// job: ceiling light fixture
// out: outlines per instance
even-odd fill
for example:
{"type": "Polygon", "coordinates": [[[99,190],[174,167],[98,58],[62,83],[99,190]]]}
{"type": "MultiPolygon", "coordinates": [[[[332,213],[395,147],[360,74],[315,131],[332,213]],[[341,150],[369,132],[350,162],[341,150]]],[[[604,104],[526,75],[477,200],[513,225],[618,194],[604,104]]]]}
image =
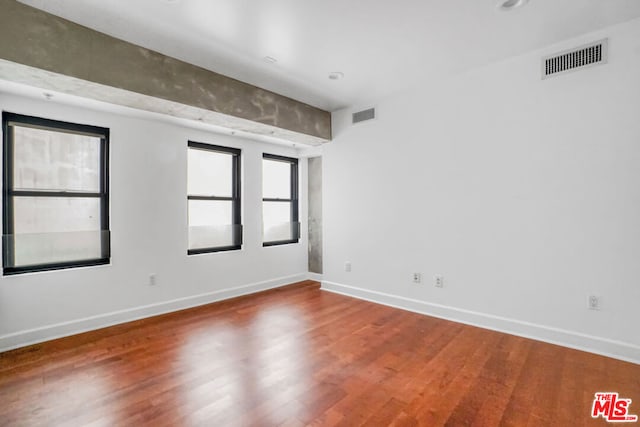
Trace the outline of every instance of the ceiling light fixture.
{"type": "Polygon", "coordinates": [[[341,72],[331,72],[328,74],[328,78],[331,80],[339,80],[343,78],[344,76],[345,75],[341,72]]]}
{"type": "Polygon", "coordinates": [[[497,8],[503,11],[510,11],[518,8],[527,4],[529,0],[499,0],[497,3],[497,8]]]}

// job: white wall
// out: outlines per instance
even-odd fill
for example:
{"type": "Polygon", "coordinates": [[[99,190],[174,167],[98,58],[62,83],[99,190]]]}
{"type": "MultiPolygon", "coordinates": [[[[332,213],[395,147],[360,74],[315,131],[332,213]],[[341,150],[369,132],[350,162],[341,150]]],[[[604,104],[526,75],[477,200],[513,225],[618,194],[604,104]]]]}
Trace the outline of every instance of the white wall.
{"type": "Polygon", "coordinates": [[[640,19],[457,76],[442,82],[426,82],[422,89],[377,101],[378,120],[350,127],[350,110],[333,114],[335,140],[324,148],[324,288],[415,310],[611,355],[640,363],[640,200],[640,19]],[[610,37],[609,64],[541,81],[540,57],[605,37],[610,37]],[[602,297],[602,311],[586,310],[589,293],[602,297]],[[432,283],[433,274],[444,274],[445,288],[437,289],[432,283]],[[411,284],[412,272],[422,272],[424,284],[411,284]],[[352,273],[344,272],[344,262],[352,261],[352,273]]]}
{"type": "Polygon", "coordinates": [[[0,110],[110,128],[110,192],[112,265],[0,277],[0,350],[100,326],[303,280],[307,270],[306,203],[306,160],[300,160],[300,212],[302,236],[299,244],[263,248],[261,241],[261,160],[263,152],[293,156],[298,154],[293,148],[207,132],[155,120],[137,118],[0,93],[0,110]],[[242,148],[242,201],[244,232],[243,250],[237,251],[187,256],[187,213],[186,190],[187,140],[242,148]],[[148,286],[148,275],[157,273],[157,286],[148,286]]]}

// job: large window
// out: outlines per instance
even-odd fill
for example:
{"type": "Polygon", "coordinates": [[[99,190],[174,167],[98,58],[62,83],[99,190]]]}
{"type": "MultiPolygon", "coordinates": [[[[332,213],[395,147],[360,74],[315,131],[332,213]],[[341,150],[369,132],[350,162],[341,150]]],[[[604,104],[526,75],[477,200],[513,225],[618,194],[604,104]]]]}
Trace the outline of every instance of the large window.
{"type": "Polygon", "coordinates": [[[299,242],[300,229],[298,215],[298,159],[268,154],[263,154],[263,246],[268,246],[299,242]]]}
{"type": "Polygon", "coordinates": [[[240,199],[240,150],[236,149],[194,142],[188,142],[188,149],[188,247],[188,254],[192,254],[240,249],[242,244],[242,233],[240,199]]]}
{"type": "Polygon", "coordinates": [[[110,256],[108,172],[108,129],[19,115],[5,112],[3,118],[3,269],[4,275],[36,271],[104,264],[108,263],[110,256]]]}

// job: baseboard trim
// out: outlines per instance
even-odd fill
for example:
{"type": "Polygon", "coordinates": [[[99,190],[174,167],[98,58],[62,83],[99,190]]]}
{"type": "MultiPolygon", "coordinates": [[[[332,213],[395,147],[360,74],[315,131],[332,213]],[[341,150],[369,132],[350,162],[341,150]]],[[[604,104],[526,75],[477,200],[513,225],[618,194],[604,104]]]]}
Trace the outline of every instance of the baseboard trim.
{"type": "Polygon", "coordinates": [[[318,282],[322,282],[323,278],[323,275],[321,274],[309,272],[307,277],[309,281],[310,280],[316,281],[318,282]]]}
{"type": "Polygon", "coordinates": [[[426,315],[518,336],[545,342],[618,359],[640,365],[640,346],[581,333],[512,319],[413,299],[336,283],[328,281],[322,281],[321,289],[327,291],[426,315]]]}
{"type": "Polygon", "coordinates": [[[0,336],[0,352],[6,351],[22,347],[111,326],[132,321],[194,307],[240,296],[247,295],[301,281],[308,280],[308,273],[298,274],[245,285],[166,301],[103,314],[74,320],[22,331],[0,336]]]}

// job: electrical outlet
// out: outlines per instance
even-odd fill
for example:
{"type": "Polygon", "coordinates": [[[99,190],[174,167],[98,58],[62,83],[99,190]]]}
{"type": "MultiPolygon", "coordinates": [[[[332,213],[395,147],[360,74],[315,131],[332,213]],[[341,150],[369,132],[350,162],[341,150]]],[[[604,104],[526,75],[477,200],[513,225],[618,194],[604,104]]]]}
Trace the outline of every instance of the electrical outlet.
{"type": "Polygon", "coordinates": [[[435,287],[442,288],[444,287],[444,279],[442,275],[435,275],[434,278],[434,283],[435,287]]]}
{"type": "Polygon", "coordinates": [[[155,273],[149,275],[148,282],[149,286],[156,286],[157,282],[157,278],[155,273]]]}
{"type": "Polygon", "coordinates": [[[344,267],[345,272],[351,272],[352,270],[352,266],[351,262],[345,262],[344,267]]]}
{"type": "Polygon", "coordinates": [[[600,310],[601,308],[601,298],[598,296],[594,295],[590,295],[588,298],[588,309],[593,310],[600,310]]]}
{"type": "Polygon", "coordinates": [[[420,284],[422,280],[421,273],[413,273],[413,283],[420,284]]]}

